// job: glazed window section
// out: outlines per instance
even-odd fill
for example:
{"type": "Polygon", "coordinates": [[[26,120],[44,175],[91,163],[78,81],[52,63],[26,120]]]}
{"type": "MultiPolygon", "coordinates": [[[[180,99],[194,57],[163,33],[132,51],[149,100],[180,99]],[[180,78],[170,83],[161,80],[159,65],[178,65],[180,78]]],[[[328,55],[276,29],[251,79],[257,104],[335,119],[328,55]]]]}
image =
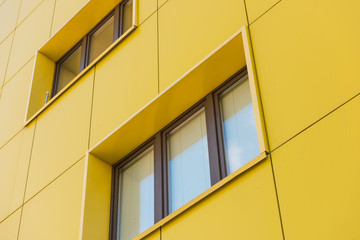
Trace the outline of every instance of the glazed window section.
{"type": "Polygon", "coordinates": [[[108,46],[110,46],[113,41],[114,29],[114,17],[113,15],[107,20],[106,20],[104,24],[100,25],[100,26],[95,32],[90,35],[90,43],[89,58],[89,62],[91,62],[96,59],[96,57],[100,55],[108,46]]]}
{"type": "Polygon", "coordinates": [[[119,196],[119,218],[118,225],[119,239],[131,239],[154,224],[154,155],[153,148],[151,147],[138,156],[129,163],[119,170],[120,195],[119,196]]]}
{"type": "Polygon", "coordinates": [[[80,44],[74,48],[69,54],[69,55],[64,58],[58,65],[58,73],[56,81],[54,81],[54,88],[56,93],[63,88],[80,72],[81,58],[82,45],[80,44]]]}
{"type": "Polygon", "coordinates": [[[114,166],[115,174],[113,206],[113,211],[112,239],[127,240],[139,234],[156,222],[180,208],[228,175],[240,168],[260,154],[256,125],[247,71],[242,71],[224,83],[155,135],[127,157],[121,160],[114,166]],[[141,156],[134,159],[133,156],[141,156]]]}
{"type": "Polygon", "coordinates": [[[52,92],[52,96],[54,96],[59,92],[87,66],[91,63],[103,52],[117,39],[127,31],[134,23],[133,14],[134,0],[127,0],[122,2],[114,9],[98,24],[87,34],[83,37],[81,41],[77,44],[56,63],[56,67],[52,92]]]}
{"type": "Polygon", "coordinates": [[[220,95],[221,119],[225,154],[227,173],[230,174],[253,159],[258,156],[260,151],[257,136],[254,114],[251,98],[250,89],[248,80],[236,83],[229,89],[220,95]]]}
{"type": "Polygon", "coordinates": [[[181,125],[167,134],[167,140],[168,154],[167,158],[168,162],[169,202],[169,213],[174,211],[188,202],[211,186],[210,179],[209,161],[206,126],[205,111],[202,109],[181,125]]]}

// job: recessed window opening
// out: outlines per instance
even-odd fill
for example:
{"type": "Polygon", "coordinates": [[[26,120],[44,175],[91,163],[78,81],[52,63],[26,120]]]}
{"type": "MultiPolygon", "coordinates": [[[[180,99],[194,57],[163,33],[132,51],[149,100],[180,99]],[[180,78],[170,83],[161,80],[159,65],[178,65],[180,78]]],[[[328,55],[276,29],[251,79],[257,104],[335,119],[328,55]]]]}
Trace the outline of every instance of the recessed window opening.
{"type": "Polygon", "coordinates": [[[133,0],[125,0],[118,5],[99,23],[87,34],[82,39],[80,42],[61,58],[56,63],[53,85],[52,92],[52,97],[62,90],[62,89],[84,69],[95,60],[117,39],[127,31],[130,27],[134,25],[134,5],[133,0]]]}
{"type": "Polygon", "coordinates": [[[148,227],[175,211],[193,199],[224,178],[260,155],[256,124],[248,76],[246,69],[241,71],[225,82],[164,128],[157,133],[149,140],[114,166],[114,197],[112,201],[113,210],[112,221],[112,239],[121,240],[128,239],[146,230],[140,226],[148,227]],[[146,184],[147,194],[140,194],[142,188],[136,187],[140,184],[130,184],[124,180],[129,174],[133,180],[138,172],[143,174],[138,179],[147,179],[148,176],[152,176],[153,182],[149,180],[146,184]],[[144,198],[148,201],[147,209],[151,209],[151,214],[139,214],[142,208],[140,203],[144,198]],[[145,167],[140,167],[134,170],[139,158],[148,159],[145,167]],[[142,225],[139,222],[140,216],[146,216],[146,224],[142,225]],[[127,207],[125,199],[130,202],[134,203],[131,208],[127,207]],[[152,151],[148,150],[150,145],[152,151]],[[130,190],[130,185],[134,187],[130,190]],[[148,184],[152,184],[151,188],[148,184]]]}

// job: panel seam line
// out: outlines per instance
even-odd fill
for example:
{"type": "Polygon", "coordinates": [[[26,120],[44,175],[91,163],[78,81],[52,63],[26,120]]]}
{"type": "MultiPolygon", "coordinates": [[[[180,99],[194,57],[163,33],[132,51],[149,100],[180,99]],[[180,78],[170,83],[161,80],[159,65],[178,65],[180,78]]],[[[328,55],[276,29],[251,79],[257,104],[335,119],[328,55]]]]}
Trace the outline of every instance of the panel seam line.
{"type": "Polygon", "coordinates": [[[334,109],[329,112],[305,128],[288,139],[272,150],[271,149],[271,153],[272,153],[276,150],[302,133],[316,124],[342,107],[360,95],[360,93],[357,93],[357,94],[344,102],[338,106],[334,109]]]}

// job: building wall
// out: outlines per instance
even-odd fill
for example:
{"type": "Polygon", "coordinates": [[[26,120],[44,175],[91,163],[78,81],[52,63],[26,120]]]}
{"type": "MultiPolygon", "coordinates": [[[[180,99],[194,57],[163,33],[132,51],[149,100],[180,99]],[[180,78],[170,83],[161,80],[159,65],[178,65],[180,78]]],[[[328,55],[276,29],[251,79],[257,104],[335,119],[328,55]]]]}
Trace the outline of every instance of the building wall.
{"type": "MultiPolygon", "coordinates": [[[[83,206],[83,186],[87,172],[86,151],[138,110],[242,26],[249,27],[270,152],[268,158],[149,235],[146,239],[198,239],[360,239],[360,230],[357,225],[360,221],[360,161],[358,137],[360,133],[360,82],[357,78],[360,50],[360,34],[358,30],[360,3],[355,0],[302,0],[228,0],[220,2],[213,0],[139,0],[139,27],[128,37],[26,127],[24,123],[35,55],[36,51],[64,25],[88,1],[80,0],[0,0],[0,239],[79,239],[83,206]]],[[[104,235],[97,237],[85,234],[84,239],[105,239],[104,235]]]]}

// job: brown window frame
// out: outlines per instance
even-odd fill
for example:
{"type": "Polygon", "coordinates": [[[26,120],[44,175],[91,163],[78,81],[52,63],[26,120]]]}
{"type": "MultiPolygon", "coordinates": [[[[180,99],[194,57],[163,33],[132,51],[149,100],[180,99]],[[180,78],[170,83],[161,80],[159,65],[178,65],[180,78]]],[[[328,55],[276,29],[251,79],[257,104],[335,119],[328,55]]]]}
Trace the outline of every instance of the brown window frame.
{"type": "Polygon", "coordinates": [[[89,62],[90,44],[90,40],[92,35],[108,20],[114,15],[114,20],[113,43],[124,33],[122,28],[123,22],[123,9],[125,4],[131,0],[122,1],[112,10],[93,28],[77,43],[67,52],[55,63],[55,68],[52,89],[51,94],[51,98],[55,96],[62,89],[58,89],[58,80],[60,72],[60,67],[61,63],[65,61],[78,47],[82,46],[80,65],[79,73],[87,67],[91,62],[89,62]]]}
{"type": "Polygon", "coordinates": [[[168,177],[167,142],[167,134],[183,123],[200,110],[204,108],[205,112],[207,134],[209,157],[210,172],[211,186],[217,183],[227,176],[225,155],[221,117],[221,113],[219,97],[225,91],[241,81],[244,81],[243,77],[249,74],[245,66],[223,83],[192,106],[145,142],[127,155],[114,165],[113,164],[112,185],[110,225],[110,239],[115,240],[118,234],[117,229],[119,198],[119,173],[121,168],[126,164],[130,162],[137,156],[153,145],[154,151],[154,223],[158,222],[169,214],[168,177]]]}

